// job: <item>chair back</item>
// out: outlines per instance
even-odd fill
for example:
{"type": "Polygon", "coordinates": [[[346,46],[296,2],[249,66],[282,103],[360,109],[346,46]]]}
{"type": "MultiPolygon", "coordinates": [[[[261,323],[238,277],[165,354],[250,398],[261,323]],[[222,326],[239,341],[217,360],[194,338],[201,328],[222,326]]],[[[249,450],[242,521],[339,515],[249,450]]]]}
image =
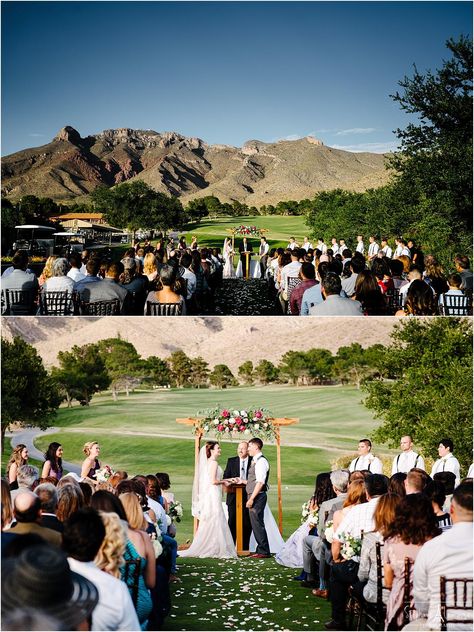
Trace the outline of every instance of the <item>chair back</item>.
{"type": "Polygon", "coordinates": [[[442,297],[442,302],[440,305],[441,314],[447,316],[465,316],[469,315],[472,304],[470,304],[469,296],[464,294],[455,295],[445,294],[442,297]]]}
{"type": "Polygon", "coordinates": [[[386,291],[385,295],[387,302],[387,313],[393,315],[397,311],[403,307],[403,297],[397,288],[393,288],[386,291]]]}
{"type": "Polygon", "coordinates": [[[109,300],[90,302],[81,302],[80,307],[80,311],[82,315],[93,316],[101,316],[116,315],[120,314],[120,303],[119,299],[112,299],[114,300],[109,300]]]}
{"type": "Polygon", "coordinates": [[[31,290],[11,289],[1,289],[1,309],[2,315],[10,315],[14,316],[31,315],[36,311],[35,306],[35,292],[31,290]]]}
{"type": "Polygon", "coordinates": [[[147,301],[146,306],[146,316],[178,316],[182,315],[182,303],[156,303],[147,301]]]}
{"type": "Polygon", "coordinates": [[[138,602],[139,582],[141,571],[141,558],[137,557],[125,561],[123,566],[121,579],[125,582],[129,590],[135,609],[138,602]]]}
{"type": "Polygon", "coordinates": [[[416,611],[413,604],[413,570],[414,560],[408,557],[404,557],[404,578],[403,601],[403,626],[407,625],[412,619],[411,613],[416,611]]]}
{"type": "Polygon", "coordinates": [[[441,575],[440,580],[440,613],[441,625],[440,630],[444,631],[448,629],[448,624],[451,630],[455,624],[463,624],[467,626],[473,623],[473,578],[447,578],[441,575]],[[453,615],[449,615],[449,611],[454,611],[453,615]],[[462,616],[463,612],[466,616],[462,616]]]}
{"type": "Polygon", "coordinates": [[[39,315],[58,316],[73,315],[74,307],[73,296],[71,292],[67,291],[57,291],[53,292],[41,291],[39,295],[39,315]]]}
{"type": "Polygon", "coordinates": [[[291,295],[293,291],[296,287],[302,283],[302,279],[298,277],[287,277],[287,292],[288,310],[288,314],[292,314],[290,303],[291,295]]]}

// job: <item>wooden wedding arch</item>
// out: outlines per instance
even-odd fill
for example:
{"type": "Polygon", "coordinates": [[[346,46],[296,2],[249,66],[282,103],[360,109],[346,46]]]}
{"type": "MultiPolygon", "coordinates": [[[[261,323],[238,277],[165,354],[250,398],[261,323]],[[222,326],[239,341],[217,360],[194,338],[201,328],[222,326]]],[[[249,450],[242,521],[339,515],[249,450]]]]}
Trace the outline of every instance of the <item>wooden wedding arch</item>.
{"type": "MultiPolygon", "coordinates": [[[[281,437],[280,428],[298,423],[300,419],[294,418],[270,418],[275,428],[275,440],[277,451],[277,480],[278,502],[278,525],[280,533],[282,534],[283,524],[282,499],[281,482],[281,437]]],[[[199,454],[202,438],[205,433],[199,426],[200,418],[177,418],[175,422],[182,424],[195,427],[195,471],[197,470],[199,461],[199,454]]],[[[194,520],[194,533],[196,533],[198,522],[196,518],[194,520]]],[[[238,438],[242,440],[247,440],[240,437],[238,438]]]]}

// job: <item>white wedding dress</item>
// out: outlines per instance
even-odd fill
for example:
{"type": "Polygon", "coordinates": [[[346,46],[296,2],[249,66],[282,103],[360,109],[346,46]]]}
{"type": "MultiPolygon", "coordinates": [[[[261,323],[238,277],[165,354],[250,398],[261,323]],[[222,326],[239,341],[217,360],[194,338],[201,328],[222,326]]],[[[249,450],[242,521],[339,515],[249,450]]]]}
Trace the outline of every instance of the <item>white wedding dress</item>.
{"type": "Polygon", "coordinates": [[[226,240],[223,247],[223,255],[225,263],[223,270],[223,278],[235,278],[236,275],[233,263],[233,257],[234,253],[232,249],[231,242],[226,240]]]}
{"type": "MultiPolygon", "coordinates": [[[[179,557],[220,558],[237,558],[236,548],[222,507],[222,493],[221,486],[212,484],[209,472],[211,460],[205,458],[204,447],[201,451],[198,471],[193,488],[193,515],[199,519],[199,525],[192,544],[188,549],[179,552],[179,557]]],[[[218,465],[216,476],[217,480],[222,480],[223,473],[222,468],[218,465]]]]}
{"type": "MultiPolygon", "coordinates": [[[[264,523],[270,549],[270,553],[276,554],[281,550],[285,543],[280,533],[278,526],[272,513],[267,503],[264,510],[264,523]]],[[[255,552],[257,547],[257,543],[252,530],[248,547],[250,552],[255,552]]],[[[227,521],[228,519],[228,507],[224,501],[222,504],[227,521]]]]}
{"type": "Polygon", "coordinates": [[[314,523],[314,518],[310,517],[291,535],[275,557],[275,561],[281,565],[291,568],[303,568],[303,546],[304,538],[309,535],[312,525],[312,520],[314,523]]]}

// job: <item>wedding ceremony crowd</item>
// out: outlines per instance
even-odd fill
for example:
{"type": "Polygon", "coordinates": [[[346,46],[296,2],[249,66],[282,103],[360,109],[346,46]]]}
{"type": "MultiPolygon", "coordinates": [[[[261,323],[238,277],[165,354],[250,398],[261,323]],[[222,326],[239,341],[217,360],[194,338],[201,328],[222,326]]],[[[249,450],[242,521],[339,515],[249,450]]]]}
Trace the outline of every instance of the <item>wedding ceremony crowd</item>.
{"type": "Polygon", "coordinates": [[[423,456],[414,451],[410,435],[400,439],[400,453],[393,459],[390,478],[382,473],[382,461],[373,454],[370,439],[359,440],[358,453],[347,468],[317,474],[314,492],[303,508],[300,527],[286,540],[273,545],[265,532],[269,527],[266,504],[269,470],[261,439],[239,442],[236,456],[229,458],[224,473],[218,464],[220,449],[218,441],[209,441],[201,448],[199,466],[194,476],[192,513],[201,520],[192,545],[178,552],[176,528],[184,510],[171,492],[168,473],[129,476],[100,463],[100,445],[95,441],[84,443],[81,476],[63,472],[63,447],[55,441],[48,446],[41,471],[28,463],[28,450],[23,443],[14,448],[1,483],[2,547],[2,627],[6,630],[161,630],[171,607],[170,583],[179,582],[178,557],[236,558],[235,498],[228,494],[225,521],[220,487],[244,482],[244,536],[247,549],[250,530],[257,544],[253,558],[273,558],[279,565],[302,570],[296,578],[302,585],[292,599],[301,599],[307,589],[316,600],[330,600],[332,618],[324,624],[328,630],[364,629],[370,617],[376,623],[369,629],[412,630],[472,629],[472,504],[473,464],[463,479],[451,438],[440,438],[437,458],[428,475],[423,456]]]}
{"type": "Polygon", "coordinates": [[[472,314],[472,296],[473,274],[468,256],[460,254],[453,259],[451,269],[446,272],[433,254],[425,254],[412,240],[396,239],[392,247],[387,239],[370,236],[368,247],[359,234],[355,249],[348,248],[344,239],[333,238],[328,245],[320,238],[314,246],[306,236],[300,245],[292,236],[286,248],[270,248],[265,236],[250,238],[226,238],[222,248],[201,246],[194,237],[189,245],[183,236],[179,241],[164,237],[153,244],[148,241],[135,243],[118,262],[94,249],[71,253],[68,257],[49,256],[39,276],[31,270],[27,252],[22,250],[16,252],[1,278],[2,315],[38,314],[43,315],[210,315],[216,313],[216,294],[230,292],[232,279],[262,284],[258,289],[263,301],[269,299],[273,314],[331,316],[345,315],[404,316],[452,315],[459,316],[472,314]]]}

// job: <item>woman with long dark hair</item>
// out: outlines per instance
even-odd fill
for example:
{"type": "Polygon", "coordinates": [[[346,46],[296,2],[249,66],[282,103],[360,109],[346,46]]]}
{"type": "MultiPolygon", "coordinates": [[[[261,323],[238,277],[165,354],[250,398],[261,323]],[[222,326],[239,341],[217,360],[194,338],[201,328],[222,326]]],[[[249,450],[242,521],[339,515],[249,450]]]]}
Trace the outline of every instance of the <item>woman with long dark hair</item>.
{"type": "Polygon", "coordinates": [[[57,442],[50,443],[44,456],[45,460],[42,470],[41,478],[52,477],[59,481],[61,479],[63,472],[62,463],[63,449],[62,445],[57,442]]]}
{"type": "Polygon", "coordinates": [[[18,469],[22,466],[28,464],[28,450],[25,444],[18,444],[14,449],[11,455],[7,465],[7,471],[8,481],[10,485],[11,490],[18,488],[17,477],[18,469]]]}
{"type": "Polygon", "coordinates": [[[355,289],[353,299],[361,302],[364,315],[387,315],[387,302],[382,292],[376,277],[372,271],[368,270],[363,270],[358,275],[355,285],[355,289]]]}

